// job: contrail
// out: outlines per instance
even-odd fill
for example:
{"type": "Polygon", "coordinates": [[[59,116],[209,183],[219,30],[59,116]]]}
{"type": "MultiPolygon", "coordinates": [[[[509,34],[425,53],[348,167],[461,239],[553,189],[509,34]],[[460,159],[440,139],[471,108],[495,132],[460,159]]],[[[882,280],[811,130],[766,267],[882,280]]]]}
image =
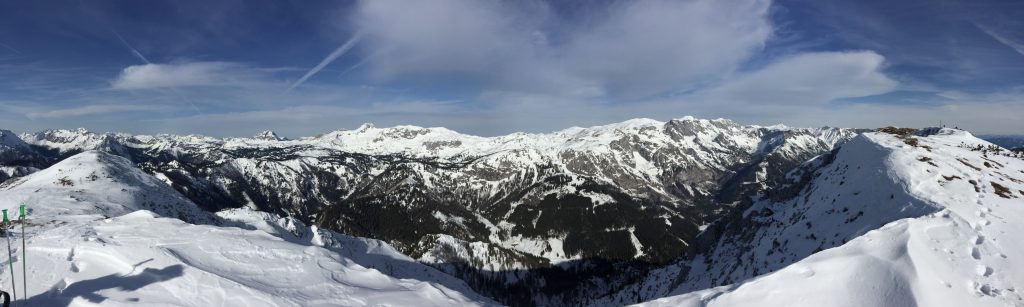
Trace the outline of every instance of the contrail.
{"type": "Polygon", "coordinates": [[[285,92],[288,92],[305,82],[305,81],[351,49],[362,37],[362,32],[358,32],[347,41],[331,53],[302,77],[290,86],[285,92]]]}
{"type": "Polygon", "coordinates": [[[363,58],[357,63],[339,73],[339,77],[343,76],[352,71],[360,67],[374,58],[380,54],[383,53],[383,50],[380,50],[363,58]]]}
{"type": "MultiPolygon", "coordinates": [[[[110,29],[115,35],[132,53],[135,56],[145,63],[150,65],[154,64],[150,61],[136,49],[123,38],[114,28],[110,27],[110,29]]],[[[168,89],[173,93],[183,100],[189,103],[192,108],[197,112],[197,114],[203,115],[202,111],[198,108],[194,102],[185,95],[177,90],[175,87],[169,87],[168,89]]]]}
{"type": "Polygon", "coordinates": [[[18,54],[20,54],[22,53],[18,50],[6,44],[2,43],[0,43],[0,47],[1,46],[14,52],[18,54]]]}
{"type": "Polygon", "coordinates": [[[153,64],[148,59],[139,52],[124,39],[117,31],[112,28],[111,29],[111,30],[120,41],[138,58],[147,64],[153,64]]]}
{"type": "Polygon", "coordinates": [[[1024,44],[1015,41],[1000,34],[996,32],[991,28],[982,24],[975,22],[974,25],[997,41],[1009,47],[1018,53],[1024,56],[1024,44]]]}

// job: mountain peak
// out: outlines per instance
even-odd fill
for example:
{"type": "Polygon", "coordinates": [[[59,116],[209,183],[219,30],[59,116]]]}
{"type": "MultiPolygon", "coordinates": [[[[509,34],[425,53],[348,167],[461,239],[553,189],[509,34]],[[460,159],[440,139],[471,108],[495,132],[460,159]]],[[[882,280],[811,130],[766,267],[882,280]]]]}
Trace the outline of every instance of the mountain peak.
{"type": "MultiPolygon", "coordinates": [[[[34,156],[31,148],[16,134],[8,130],[4,130],[0,129],[0,162],[7,162],[27,159],[34,156]]],[[[7,177],[3,172],[0,172],[0,179],[3,179],[7,177]]]]}
{"type": "Polygon", "coordinates": [[[215,220],[211,214],[202,210],[195,204],[155,177],[144,172],[127,159],[117,155],[101,151],[90,150],[69,157],[47,168],[19,179],[0,194],[0,199],[5,199],[4,206],[13,206],[18,203],[35,204],[46,204],[45,208],[36,208],[41,212],[66,214],[72,212],[79,214],[95,214],[107,216],[121,215],[135,210],[144,209],[156,212],[162,216],[173,217],[196,223],[213,223],[215,220]]]}
{"type": "Polygon", "coordinates": [[[258,140],[279,141],[286,140],[286,138],[279,137],[274,131],[270,130],[265,130],[255,135],[253,138],[258,140]]]}
{"type": "Polygon", "coordinates": [[[361,132],[363,132],[370,129],[375,128],[375,125],[372,123],[363,123],[360,127],[356,129],[356,131],[361,132]]]}
{"type": "Polygon", "coordinates": [[[27,144],[16,134],[8,130],[0,129],[0,146],[21,147],[27,147],[27,144]]]}
{"type": "MultiPolygon", "coordinates": [[[[1019,242],[1020,224],[1006,222],[1022,214],[1018,206],[1024,193],[1024,182],[1019,177],[1024,171],[1024,163],[1013,153],[1007,153],[965,131],[947,128],[885,128],[859,135],[811,169],[794,194],[759,201],[746,209],[741,220],[714,225],[718,244],[681,262],[688,270],[666,274],[679,285],[668,297],[649,302],[649,306],[711,305],[722,306],[774,305],[817,306],[911,305],[940,306],[1016,306],[1023,298],[1013,290],[1022,276],[1010,260],[1024,252],[1012,242],[1019,242]],[[743,264],[703,262],[724,258],[744,259],[743,264]],[[866,289],[900,289],[900,284],[914,286],[880,294],[866,289]],[[962,291],[947,291],[955,285],[965,285],[962,291]]],[[[660,284],[661,276],[638,284],[660,284]]]]}

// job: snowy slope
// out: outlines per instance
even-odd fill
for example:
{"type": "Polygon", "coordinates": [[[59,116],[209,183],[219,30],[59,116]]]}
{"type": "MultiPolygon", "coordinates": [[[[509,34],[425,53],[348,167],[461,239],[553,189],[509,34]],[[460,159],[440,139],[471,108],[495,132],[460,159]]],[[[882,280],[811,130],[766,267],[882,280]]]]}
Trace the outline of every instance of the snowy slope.
{"type": "Polygon", "coordinates": [[[708,120],[686,117],[666,122],[643,119],[587,128],[572,128],[551,133],[481,137],[462,134],[447,129],[406,126],[379,128],[369,125],[296,140],[285,140],[268,131],[251,138],[221,139],[197,136],[97,134],[82,130],[50,130],[21,136],[30,144],[65,154],[81,150],[99,149],[126,157],[147,171],[153,173],[206,210],[251,205],[263,211],[284,214],[334,230],[383,239],[408,253],[425,235],[448,234],[462,241],[492,244],[558,262],[592,256],[617,248],[609,246],[627,244],[635,251],[609,258],[638,258],[662,263],[682,251],[700,226],[756,190],[771,184],[790,168],[853,137],[853,130],[829,128],[813,129],[743,126],[724,119],[708,120]],[[554,227],[544,221],[575,212],[542,207],[587,198],[595,207],[582,222],[592,225],[583,235],[567,236],[574,229],[554,227]],[[369,215],[379,216],[370,220],[402,216],[419,226],[393,231],[379,224],[362,222],[369,215]],[[602,214],[625,210],[632,218],[610,223],[602,214]],[[582,185],[605,187],[609,192],[578,188],[582,185]],[[616,194],[634,199],[625,204],[616,194]],[[557,198],[542,204],[550,196],[557,198]]]}
{"type": "MultiPolygon", "coordinates": [[[[13,210],[19,202],[25,202],[30,208],[27,236],[28,306],[117,306],[121,305],[174,306],[410,306],[493,305],[492,301],[474,293],[461,281],[415,262],[379,241],[344,236],[266,214],[242,209],[222,213],[220,217],[204,213],[161,181],[138,170],[123,158],[99,152],[85,152],[0,188],[0,207],[13,210]],[[191,224],[172,217],[179,217],[212,225],[191,224]]],[[[0,269],[0,285],[6,290],[10,290],[11,280],[6,261],[0,269]]],[[[13,272],[19,285],[23,279],[18,259],[13,272]]],[[[25,291],[19,287],[19,297],[24,297],[25,291]]]]}
{"type": "Polygon", "coordinates": [[[99,134],[92,133],[85,129],[80,128],[73,130],[48,130],[31,134],[23,134],[20,138],[27,143],[52,149],[62,154],[72,154],[83,151],[94,150],[99,150],[119,154],[126,152],[123,145],[117,140],[129,137],[128,135],[122,134],[107,133],[99,134]]]}
{"type": "MultiPolygon", "coordinates": [[[[369,268],[335,250],[318,246],[298,244],[260,231],[188,224],[176,219],[160,218],[148,211],[137,211],[123,216],[81,224],[73,224],[50,229],[34,235],[29,242],[30,301],[35,305],[55,305],[97,303],[105,305],[266,306],[411,306],[487,305],[487,300],[472,294],[464,294],[437,284],[413,279],[398,279],[373,268],[369,268]]],[[[9,284],[6,272],[2,283],[9,284]]],[[[419,270],[431,270],[419,264],[419,270]]]]}
{"type": "Polygon", "coordinates": [[[739,283],[658,299],[647,304],[657,306],[1024,306],[1020,287],[1024,284],[1024,250],[1020,237],[1024,230],[1024,161],[1000,151],[986,150],[990,144],[960,130],[942,129],[929,136],[897,135],[871,132],[845,145],[837,155],[795,199],[780,203],[763,202],[744,214],[757,225],[749,236],[728,236],[684,270],[675,293],[685,293],[707,285],[718,286],[725,280],[739,283]]]}
{"type": "MultiPolygon", "coordinates": [[[[307,224],[347,234],[384,240],[396,249],[442,269],[471,267],[456,274],[480,292],[488,292],[474,281],[495,280],[493,293],[499,296],[508,285],[503,281],[536,280],[517,285],[541,297],[567,289],[541,289],[548,286],[600,285],[602,294],[644,271],[626,267],[630,274],[621,274],[606,267],[630,260],[639,267],[666,264],[688,249],[703,226],[748,203],[751,196],[784,180],[786,172],[809,158],[828,152],[857,134],[853,129],[743,126],[724,119],[707,120],[685,117],[664,122],[644,118],[588,128],[573,128],[547,133],[521,133],[492,137],[465,135],[448,129],[407,126],[380,128],[371,125],[288,141],[266,131],[253,138],[216,138],[200,136],[101,134],[80,130],[52,130],[22,135],[23,139],[55,162],[78,151],[95,149],[123,156],[207,211],[245,207],[293,218],[307,224]],[[565,279],[565,274],[598,279],[575,283],[548,282],[545,276],[522,276],[528,271],[571,267],[565,271],[552,270],[551,278],[565,279]]],[[[587,296],[594,291],[580,288],[579,295],[587,296]]]]}
{"type": "Polygon", "coordinates": [[[7,182],[3,186],[4,191],[0,198],[0,208],[14,208],[19,204],[46,204],[46,206],[33,206],[30,215],[51,216],[71,215],[76,216],[86,215],[117,216],[138,210],[150,210],[163,216],[172,217],[195,223],[213,223],[217,220],[210,213],[203,211],[162,182],[136,168],[127,160],[121,157],[97,151],[89,151],[71,157],[36,173],[7,182]]]}
{"type": "Polygon", "coordinates": [[[1024,135],[988,135],[986,136],[978,136],[981,138],[994,144],[1002,147],[1006,149],[1011,149],[1024,148],[1024,135]]]}

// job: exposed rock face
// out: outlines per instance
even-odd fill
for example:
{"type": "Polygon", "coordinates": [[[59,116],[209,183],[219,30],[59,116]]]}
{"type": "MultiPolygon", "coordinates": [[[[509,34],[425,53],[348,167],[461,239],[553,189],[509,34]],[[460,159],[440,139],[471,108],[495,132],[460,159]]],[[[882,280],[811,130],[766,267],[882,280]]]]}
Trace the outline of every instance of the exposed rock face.
{"type": "Polygon", "coordinates": [[[982,140],[963,130],[944,128],[885,128],[859,135],[831,153],[809,160],[787,175],[787,183],[772,186],[773,191],[743,210],[735,210],[702,232],[685,256],[672,264],[653,270],[637,281],[591,304],[618,305],[648,301],[648,306],[742,306],[759,305],[834,306],[893,305],[920,306],[1012,306],[1024,300],[1017,292],[1001,289],[1015,289],[1022,275],[1011,269],[1013,256],[1024,254],[1018,242],[1021,224],[1011,222],[1020,211],[1024,190],[1024,162],[1018,154],[982,140]],[[935,282],[937,276],[967,286],[957,289],[949,282],[935,282]]]}
{"type": "MultiPolygon", "coordinates": [[[[785,174],[807,160],[827,152],[856,135],[857,131],[833,128],[805,129],[741,126],[726,120],[701,120],[688,117],[666,122],[642,119],[589,128],[573,128],[547,134],[515,134],[488,138],[460,134],[446,129],[405,126],[378,128],[369,125],[298,140],[285,140],[268,131],[251,138],[222,139],[196,136],[97,134],[82,130],[51,130],[22,136],[42,165],[84,150],[99,150],[126,157],[207,210],[247,206],[292,217],[347,234],[385,240],[403,252],[440,266],[462,263],[463,268],[450,272],[468,280],[487,267],[533,269],[560,263],[598,261],[638,261],[642,263],[666,263],[685,252],[704,225],[750,203],[750,197],[785,181],[785,174]],[[441,250],[474,250],[466,246],[489,252],[445,252],[441,250]]],[[[501,283],[511,284],[540,277],[501,278],[501,283]]]]}
{"type": "Polygon", "coordinates": [[[266,130],[266,131],[261,132],[253,137],[254,140],[277,141],[283,141],[288,139],[280,137],[275,133],[276,132],[270,130],[266,130]]]}

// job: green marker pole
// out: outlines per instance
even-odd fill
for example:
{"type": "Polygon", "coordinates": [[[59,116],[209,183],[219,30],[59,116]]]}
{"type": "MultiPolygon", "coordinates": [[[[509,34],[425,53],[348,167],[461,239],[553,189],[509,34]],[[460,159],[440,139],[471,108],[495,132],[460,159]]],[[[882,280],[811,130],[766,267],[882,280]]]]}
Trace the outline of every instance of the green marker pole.
{"type": "Polygon", "coordinates": [[[21,260],[23,267],[23,295],[27,296],[27,273],[26,264],[27,258],[26,254],[25,231],[25,221],[26,216],[25,211],[25,205],[20,203],[20,212],[19,221],[21,222],[22,230],[22,242],[23,246],[22,250],[23,256],[21,260]]]}
{"type": "Polygon", "coordinates": [[[13,271],[13,259],[10,242],[10,230],[7,228],[10,226],[11,222],[8,217],[8,212],[7,208],[2,210],[3,218],[2,223],[2,227],[4,227],[4,234],[7,239],[8,253],[9,269],[11,276],[12,296],[13,300],[17,300],[15,278],[13,271]]]}

